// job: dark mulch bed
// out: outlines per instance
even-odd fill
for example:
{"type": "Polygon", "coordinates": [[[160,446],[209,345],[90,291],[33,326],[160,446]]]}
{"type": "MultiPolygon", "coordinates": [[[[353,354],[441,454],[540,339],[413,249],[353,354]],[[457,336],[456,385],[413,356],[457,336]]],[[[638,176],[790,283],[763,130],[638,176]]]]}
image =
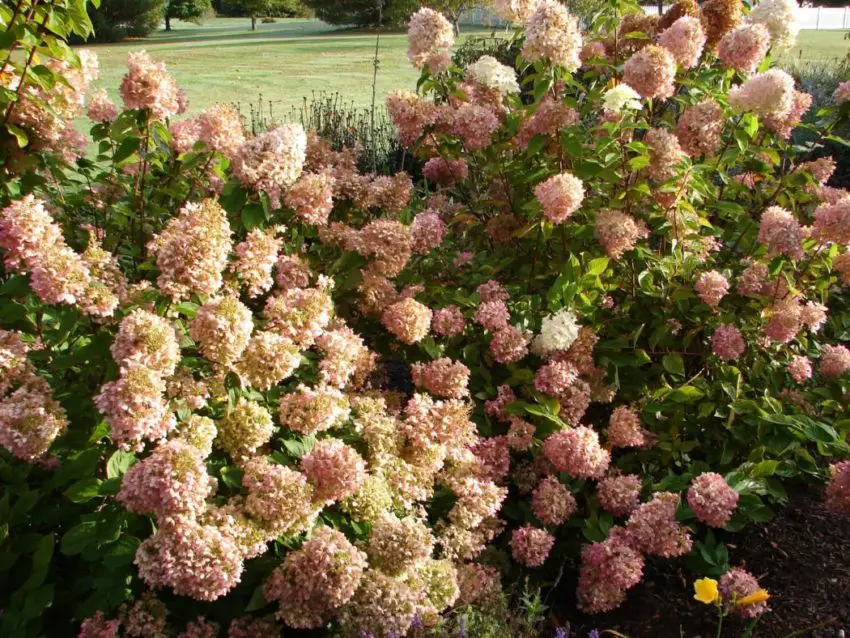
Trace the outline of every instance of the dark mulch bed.
{"type": "MultiPolygon", "coordinates": [[[[800,487],[791,492],[789,504],[768,524],[749,528],[729,539],[730,564],[744,567],[756,575],[771,595],[771,611],[761,618],[752,635],[764,638],[781,638],[789,634],[809,638],[836,638],[850,632],[850,520],[836,518],[825,511],[819,493],[800,487]]],[[[653,560],[648,562],[644,581],[629,592],[627,601],[612,613],[595,616],[571,617],[572,627],[583,638],[591,628],[614,629],[632,638],[715,638],[716,618],[712,609],[693,600],[693,582],[695,575],[673,561],[653,560]]],[[[742,635],[745,623],[727,618],[723,637],[736,638],[742,635]]]]}

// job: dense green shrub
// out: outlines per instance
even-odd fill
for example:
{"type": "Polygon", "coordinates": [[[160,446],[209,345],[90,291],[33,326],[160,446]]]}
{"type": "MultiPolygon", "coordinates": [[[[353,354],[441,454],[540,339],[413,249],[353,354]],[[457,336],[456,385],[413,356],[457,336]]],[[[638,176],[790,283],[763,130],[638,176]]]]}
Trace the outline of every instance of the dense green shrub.
{"type": "MultiPolygon", "coordinates": [[[[423,163],[423,180],[359,170],[360,150],[343,146],[374,130],[321,106],[303,120],[338,137],[329,141],[292,123],[245,135],[234,107],[220,105],[184,119],[185,97],[163,65],[142,52],[130,54],[118,109],[102,90],[88,97],[89,138],[74,128],[98,65],[92,52],[70,50],[58,34],[91,32],[79,0],[21,11],[0,7],[15,52],[4,64],[3,121],[0,216],[0,635],[113,636],[275,636],[286,625],[323,635],[438,636],[474,628],[483,635],[528,635],[544,610],[535,585],[577,581],[579,605],[593,613],[615,607],[642,577],[645,556],[681,557],[694,572],[719,576],[720,595],[737,614],[755,617],[765,604],[736,605],[760,584],[733,563],[732,534],[750,522],[764,522],[785,500],[786,480],[828,481],[825,501],[836,514],[850,514],[850,424],[846,408],[849,320],[841,288],[850,282],[850,194],[827,184],[834,165],[828,160],[804,163],[789,138],[794,127],[809,130],[814,146],[835,135],[850,115],[850,84],[841,84],[815,124],[798,125],[809,100],[766,54],[791,42],[791,2],[767,0],[743,20],[741,4],[712,0],[699,9],[684,0],[658,21],[628,1],[612,0],[585,30],[555,0],[542,0],[515,37],[521,52],[510,67],[484,55],[463,68],[451,65],[452,25],[437,13],[423,8],[410,20],[410,59],[423,73],[416,93],[393,93],[387,105],[402,144],[423,163]],[[522,614],[507,612],[502,580],[524,600],[522,614]]],[[[501,3],[499,11],[522,9],[522,3],[501,3]]]]}
{"type": "Polygon", "coordinates": [[[115,41],[130,37],[145,37],[157,29],[163,20],[163,9],[165,5],[165,0],[102,0],[99,7],[89,6],[89,14],[94,27],[94,40],[99,41],[115,41]]]}

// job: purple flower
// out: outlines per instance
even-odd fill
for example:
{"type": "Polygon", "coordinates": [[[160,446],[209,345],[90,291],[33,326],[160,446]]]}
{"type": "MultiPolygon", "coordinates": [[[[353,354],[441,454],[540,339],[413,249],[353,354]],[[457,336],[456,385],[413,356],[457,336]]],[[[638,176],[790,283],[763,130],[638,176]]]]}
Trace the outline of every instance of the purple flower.
{"type": "Polygon", "coordinates": [[[588,638],[600,638],[600,631],[597,629],[592,629],[588,635],[588,638]]]}
{"type": "Polygon", "coordinates": [[[555,633],[553,638],[570,638],[571,632],[569,624],[563,627],[556,628],[555,633]]]}
{"type": "Polygon", "coordinates": [[[467,634],[466,633],[466,623],[465,618],[461,618],[459,622],[459,627],[458,638],[466,638],[467,634]]]}

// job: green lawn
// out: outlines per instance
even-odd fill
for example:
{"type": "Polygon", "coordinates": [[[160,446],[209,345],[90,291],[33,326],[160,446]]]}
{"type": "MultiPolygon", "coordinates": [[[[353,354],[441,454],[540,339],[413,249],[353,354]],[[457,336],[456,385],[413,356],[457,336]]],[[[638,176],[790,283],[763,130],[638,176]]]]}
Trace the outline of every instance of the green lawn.
{"type": "MultiPolygon", "coordinates": [[[[273,24],[259,24],[257,32],[251,32],[248,19],[216,18],[200,26],[178,22],[171,33],[161,31],[146,39],[92,47],[100,56],[101,76],[97,86],[107,88],[117,100],[117,88],[124,73],[127,53],[145,48],[155,57],[164,61],[189,96],[191,111],[195,112],[218,102],[236,102],[247,114],[248,103],[257,101],[260,94],[271,103],[275,114],[281,115],[314,91],[338,92],[346,99],[364,107],[370,103],[375,35],[335,29],[317,20],[281,20],[273,24]]],[[[410,65],[405,54],[407,45],[405,33],[381,34],[377,94],[380,102],[393,89],[414,87],[418,74],[410,65]]],[[[826,60],[844,57],[850,47],[850,40],[844,40],[844,31],[805,31],[800,34],[798,46],[786,55],[790,58],[808,60],[826,60]]]]}
{"type": "MultiPolygon", "coordinates": [[[[172,33],[161,31],[146,39],[91,47],[100,57],[101,75],[96,86],[106,88],[115,99],[129,51],[147,49],[155,58],[163,60],[189,96],[190,111],[195,112],[218,102],[236,102],[247,114],[249,102],[256,102],[259,95],[266,101],[271,101],[276,114],[296,106],[314,91],[338,92],[347,99],[363,107],[370,103],[376,35],[334,29],[318,20],[281,20],[273,24],[258,24],[258,31],[252,33],[248,19],[216,18],[200,26],[176,22],[172,33]]],[[[380,62],[377,85],[378,100],[382,102],[387,93],[398,88],[414,89],[418,74],[406,58],[407,41],[404,33],[380,35],[380,62]]]]}
{"type": "Polygon", "coordinates": [[[791,58],[806,61],[828,61],[844,58],[850,50],[850,40],[843,38],[848,31],[830,30],[824,30],[818,31],[808,30],[800,32],[797,45],[786,54],[783,59],[791,58]]]}

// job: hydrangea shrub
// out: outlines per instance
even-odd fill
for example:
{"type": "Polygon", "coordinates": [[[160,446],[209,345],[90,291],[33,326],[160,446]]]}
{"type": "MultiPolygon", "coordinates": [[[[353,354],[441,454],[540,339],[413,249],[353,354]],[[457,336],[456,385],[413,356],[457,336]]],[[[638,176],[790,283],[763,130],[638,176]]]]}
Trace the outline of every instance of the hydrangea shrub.
{"type": "Polygon", "coordinates": [[[850,362],[842,288],[849,283],[850,193],[827,185],[835,163],[805,158],[848,117],[850,91],[841,86],[803,148],[790,141],[811,101],[785,72],[771,67],[771,55],[793,42],[793,1],[767,0],[750,12],[733,0],[680,1],[659,18],[644,15],[635,4],[614,0],[584,29],[559,1],[495,3],[506,19],[517,23],[515,68],[484,55],[464,69],[452,65],[452,25],[427,7],[411,17],[409,60],[424,72],[416,92],[393,93],[387,105],[403,143],[423,164],[424,179],[359,173],[354,149],[337,149],[294,124],[247,137],[235,109],[221,104],[187,118],[185,96],[162,64],[143,52],[130,54],[117,106],[104,91],[82,98],[98,71],[94,54],[66,50],[37,20],[87,30],[73,3],[57,14],[2,11],[30,62],[6,62],[2,151],[0,397],[0,571],[4,579],[0,631],[34,637],[56,622],[83,636],[273,636],[287,627],[359,636],[427,635],[453,606],[486,603],[506,583],[528,574],[546,583],[570,560],[580,608],[593,614],[615,608],[642,579],[646,556],[683,557],[694,571],[720,576],[725,596],[746,596],[759,584],[740,567],[730,570],[724,535],[764,520],[786,499],[785,479],[826,479],[825,504],[838,515],[850,515],[845,393],[850,362]],[[92,154],[71,123],[85,111],[91,122],[92,154]]]}

